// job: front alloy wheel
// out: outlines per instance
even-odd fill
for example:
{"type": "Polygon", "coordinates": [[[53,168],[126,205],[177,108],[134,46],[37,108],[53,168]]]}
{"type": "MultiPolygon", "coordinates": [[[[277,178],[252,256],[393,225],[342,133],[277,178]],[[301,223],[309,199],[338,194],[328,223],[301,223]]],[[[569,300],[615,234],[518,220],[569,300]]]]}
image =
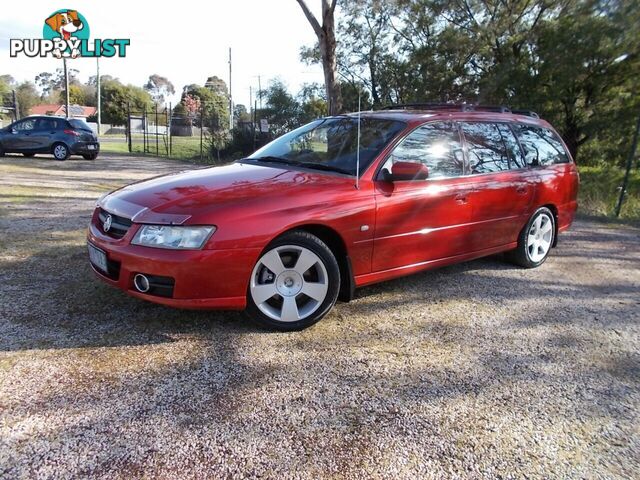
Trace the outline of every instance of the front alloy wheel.
{"type": "Polygon", "coordinates": [[[291,232],[270,245],[254,266],[249,284],[248,301],[249,312],[253,318],[263,325],[281,330],[298,330],[308,327],[322,318],[334,304],[337,298],[340,282],[338,265],[330,249],[318,238],[306,232],[291,232]]]}

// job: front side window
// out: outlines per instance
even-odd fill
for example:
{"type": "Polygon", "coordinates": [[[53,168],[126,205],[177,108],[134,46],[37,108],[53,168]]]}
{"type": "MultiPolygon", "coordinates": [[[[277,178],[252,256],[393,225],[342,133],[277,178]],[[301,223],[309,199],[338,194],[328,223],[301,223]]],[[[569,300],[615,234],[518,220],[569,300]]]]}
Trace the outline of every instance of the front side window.
{"type": "Polygon", "coordinates": [[[531,166],[544,166],[561,163],[565,163],[569,162],[569,158],[559,138],[551,131],[545,128],[535,126],[520,124],[516,124],[514,127],[524,151],[527,164],[531,166]]]}
{"type": "Polygon", "coordinates": [[[428,178],[441,178],[462,176],[463,172],[464,160],[459,134],[454,124],[449,122],[436,122],[423,125],[412,132],[395,148],[383,167],[391,172],[394,162],[412,162],[423,163],[428,169],[428,178]]]}
{"type": "Polygon", "coordinates": [[[13,127],[13,129],[20,132],[34,130],[35,124],[35,119],[29,119],[16,123],[13,127]]]}
{"type": "MultiPolygon", "coordinates": [[[[313,169],[333,171],[355,175],[358,155],[358,118],[346,116],[321,119],[299,128],[280,137],[255,152],[248,159],[260,162],[274,162],[300,166],[313,169]]],[[[393,138],[405,128],[406,124],[400,121],[362,117],[360,121],[359,148],[359,174],[362,174],[393,138]]]]}
{"type": "Polygon", "coordinates": [[[469,162],[469,167],[472,174],[482,174],[509,170],[509,159],[505,143],[497,125],[492,123],[464,122],[460,124],[465,140],[469,162]]]}

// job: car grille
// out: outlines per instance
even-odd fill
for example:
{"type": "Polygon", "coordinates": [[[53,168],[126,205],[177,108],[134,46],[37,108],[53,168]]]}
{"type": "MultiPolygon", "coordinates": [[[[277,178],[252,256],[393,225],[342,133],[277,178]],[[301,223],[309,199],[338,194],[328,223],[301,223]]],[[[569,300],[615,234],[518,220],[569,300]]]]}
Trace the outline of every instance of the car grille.
{"type": "Polygon", "coordinates": [[[99,221],[99,226],[102,231],[107,235],[113,238],[117,238],[118,239],[124,237],[127,232],[132,224],[131,220],[124,217],[118,216],[110,213],[100,208],[98,215],[99,221]],[[108,215],[110,215],[112,220],[110,229],[107,231],[104,230],[104,223],[108,215]]]}

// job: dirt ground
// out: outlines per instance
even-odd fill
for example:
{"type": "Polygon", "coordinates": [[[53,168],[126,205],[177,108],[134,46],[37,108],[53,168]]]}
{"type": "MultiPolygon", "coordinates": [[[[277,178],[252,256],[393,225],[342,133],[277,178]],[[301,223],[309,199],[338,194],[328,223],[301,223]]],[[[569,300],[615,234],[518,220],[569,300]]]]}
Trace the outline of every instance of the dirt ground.
{"type": "Polygon", "coordinates": [[[352,303],[341,303],[317,326],[299,333],[267,333],[253,326],[240,313],[179,311],[136,300],[95,280],[86,260],[85,231],[96,197],[117,186],[154,175],[189,168],[187,164],[152,158],[104,156],[94,162],[74,159],[59,163],[47,158],[0,158],[0,477],[5,478],[499,478],[637,478],[640,467],[640,229],[581,220],[560,241],[549,260],[539,269],[522,271],[497,256],[432,271],[362,289],[352,303]]]}

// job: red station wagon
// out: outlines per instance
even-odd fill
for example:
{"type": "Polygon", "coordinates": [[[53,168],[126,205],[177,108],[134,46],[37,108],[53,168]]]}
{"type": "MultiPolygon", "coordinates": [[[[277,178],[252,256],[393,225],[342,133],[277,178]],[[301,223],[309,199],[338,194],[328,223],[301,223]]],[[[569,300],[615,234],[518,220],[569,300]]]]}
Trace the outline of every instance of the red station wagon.
{"type": "Polygon", "coordinates": [[[252,319],[274,329],[299,330],[319,321],[339,299],[347,301],[353,297],[355,288],[428,269],[506,251],[508,259],[525,268],[541,266],[557,241],[557,234],[570,226],[577,208],[578,172],[566,147],[552,127],[533,112],[510,110],[504,107],[416,104],[316,120],[271,142],[248,157],[226,166],[182,172],[129,185],[99,199],[88,230],[89,260],[98,277],[136,297],[173,307],[207,309],[247,309],[252,319]]]}

